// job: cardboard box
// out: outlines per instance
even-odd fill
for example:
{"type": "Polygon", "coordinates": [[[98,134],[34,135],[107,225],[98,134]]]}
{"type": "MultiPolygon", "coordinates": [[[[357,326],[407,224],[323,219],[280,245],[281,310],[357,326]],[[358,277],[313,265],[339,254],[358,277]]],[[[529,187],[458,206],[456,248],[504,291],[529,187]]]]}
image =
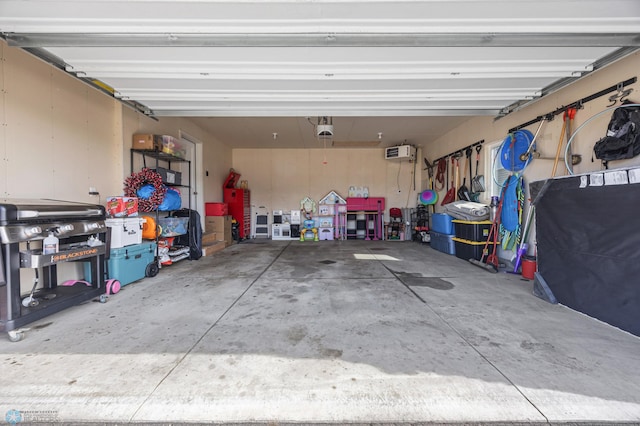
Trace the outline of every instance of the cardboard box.
{"type": "Polygon", "coordinates": [[[218,242],[217,233],[213,232],[204,232],[202,235],[202,239],[201,241],[203,246],[216,243],[218,242]]]}
{"type": "Polygon", "coordinates": [[[138,216],[138,197],[111,196],[107,198],[105,204],[107,216],[112,217],[134,217],[138,216]]]}
{"type": "Polygon", "coordinates": [[[211,232],[215,233],[218,241],[225,241],[231,244],[233,240],[232,241],[231,227],[232,215],[226,215],[224,216],[205,216],[205,232],[211,232]]]}
{"type": "Polygon", "coordinates": [[[147,134],[134,134],[132,140],[132,149],[143,150],[162,151],[163,145],[163,140],[161,135],[147,134]]]}

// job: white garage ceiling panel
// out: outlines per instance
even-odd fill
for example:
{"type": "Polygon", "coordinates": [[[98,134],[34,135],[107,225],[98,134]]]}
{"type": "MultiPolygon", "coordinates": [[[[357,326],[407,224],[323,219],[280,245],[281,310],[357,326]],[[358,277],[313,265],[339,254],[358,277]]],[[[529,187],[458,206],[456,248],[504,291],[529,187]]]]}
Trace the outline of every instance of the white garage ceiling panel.
{"type": "Polygon", "coordinates": [[[613,58],[640,46],[640,2],[636,0],[586,0],[346,1],[332,0],[298,1],[165,1],[157,0],[117,1],[21,1],[0,1],[0,31],[9,44],[53,55],[67,71],[86,79],[98,79],[114,89],[114,96],[141,104],[147,113],[159,116],[224,117],[387,116],[449,116],[498,115],[516,103],[543,95],[544,89],[558,81],[578,78],[613,58]]]}

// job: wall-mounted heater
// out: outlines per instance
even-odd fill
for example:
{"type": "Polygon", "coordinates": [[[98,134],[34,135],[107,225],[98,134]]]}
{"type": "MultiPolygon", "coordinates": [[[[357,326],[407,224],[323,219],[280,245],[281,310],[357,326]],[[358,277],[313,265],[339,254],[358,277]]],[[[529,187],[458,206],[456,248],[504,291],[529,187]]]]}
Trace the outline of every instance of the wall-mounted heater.
{"type": "Polygon", "coordinates": [[[414,148],[410,145],[402,145],[400,146],[389,147],[385,148],[385,159],[389,160],[392,159],[408,159],[410,160],[414,158],[414,148]]]}

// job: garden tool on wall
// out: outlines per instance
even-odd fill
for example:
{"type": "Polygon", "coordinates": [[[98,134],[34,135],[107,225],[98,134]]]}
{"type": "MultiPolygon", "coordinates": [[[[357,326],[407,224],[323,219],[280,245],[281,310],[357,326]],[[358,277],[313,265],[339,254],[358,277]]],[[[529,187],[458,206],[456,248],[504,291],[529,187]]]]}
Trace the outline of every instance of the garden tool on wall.
{"type": "Polygon", "coordinates": [[[454,201],[455,201],[455,188],[454,173],[454,169],[455,159],[453,155],[451,157],[451,185],[448,189],[441,203],[441,205],[449,204],[450,203],[454,201]]]}
{"type": "Polygon", "coordinates": [[[419,196],[419,201],[424,204],[433,204],[437,203],[438,197],[438,193],[436,189],[434,189],[434,171],[435,163],[433,164],[428,161],[427,158],[423,158],[428,172],[429,184],[427,189],[422,192],[419,196]]]}
{"type": "MultiPolygon", "coordinates": [[[[571,125],[577,111],[577,108],[568,108],[563,115],[563,124],[560,136],[558,143],[552,171],[551,176],[552,178],[556,176],[557,166],[559,161],[560,153],[563,143],[564,137],[568,141],[571,136],[571,125]]],[[[575,160],[569,151],[569,155],[571,155],[572,162],[574,165],[579,163],[573,162],[575,160]]]]}
{"type": "Polygon", "coordinates": [[[483,145],[478,145],[475,147],[476,153],[476,174],[472,179],[471,183],[472,199],[475,195],[475,199],[476,202],[480,192],[485,192],[484,175],[478,175],[479,165],[480,153],[483,145]]]}
{"type": "Polygon", "coordinates": [[[535,143],[539,133],[545,121],[549,119],[546,115],[540,121],[540,123],[531,141],[530,142],[527,150],[519,156],[520,161],[528,163],[530,160],[532,155],[535,150],[536,145],[535,143]]]}
{"type": "Polygon", "coordinates": [[[437,191],[444,189],[446,182],[448,178],[447,169],[447,158],[442,158],[438,160],[437,166],[437,170],[435,178],[435,184],[433,189],[437,191]]]}
{"type": "MultiPolygon", "coordinates": [[[[466,185],[466,173],[464,170],[466,166],[463,169],[463,182],[457,192],[459,200],[471,201],[470,192],[466,185]]],[[[471,179],[471,160],[472,148],[468,147],[465,151],[466,163],[470,164],[469,165],[470,171],[470,181],[471,179]]]]}

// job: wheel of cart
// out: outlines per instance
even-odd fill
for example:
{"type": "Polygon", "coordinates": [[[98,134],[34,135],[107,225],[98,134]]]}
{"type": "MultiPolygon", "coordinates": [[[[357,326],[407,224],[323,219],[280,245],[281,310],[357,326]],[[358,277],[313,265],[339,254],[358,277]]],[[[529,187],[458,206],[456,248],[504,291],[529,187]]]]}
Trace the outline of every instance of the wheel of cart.
{"type": "Polygon", "coordinates": [[[20,330],[12,330],[7,332],[8,336],[8,337],[11,342],[18,342],[24,339],[24,331],[20,330]]]}
{"type": "Polygon", "coordinates": [[[159,267],[157,262],[154,258],[154,261],[150,263],[146,266],[145,272],[145,276],[148,277],[153,277],[157,275],[159,271],[159,267]]]}

